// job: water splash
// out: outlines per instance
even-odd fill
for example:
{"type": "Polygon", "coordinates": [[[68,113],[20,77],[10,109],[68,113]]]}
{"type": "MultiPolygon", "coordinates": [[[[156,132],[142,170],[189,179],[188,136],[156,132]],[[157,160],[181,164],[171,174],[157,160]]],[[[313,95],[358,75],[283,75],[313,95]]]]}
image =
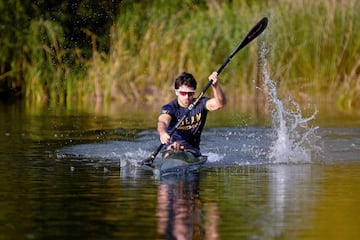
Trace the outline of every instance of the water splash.
{"type": "Polygon", "coordinates": [[[268,51],[264,45],[261,48],[261,53],[260,55],[262,63],[262,72],[264,81],[264,85],[268,91],[268,101],[272,110],[272,126],[274,130],[274,139],[270,148],[270,160],[276,163],[307,163],[312,161],[312,155],[319,152],[321,149],[317,144],[320,137],[316,135],[317,126],[309,126],[309,123],[314,120],[318,111],[317,110],[316,106],[314,106],[314,111],[310,117],[303,117],[300,105],[289,96],[286,102],[280,100],[277,93],[276,84],[270,77],[267,66],[267,62],[266,58],[268,51]]]}

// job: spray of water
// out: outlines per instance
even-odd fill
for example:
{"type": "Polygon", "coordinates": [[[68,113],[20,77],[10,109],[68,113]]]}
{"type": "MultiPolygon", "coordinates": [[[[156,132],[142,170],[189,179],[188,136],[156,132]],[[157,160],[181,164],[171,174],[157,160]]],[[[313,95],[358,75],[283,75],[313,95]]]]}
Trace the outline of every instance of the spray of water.
{"type": "Polygon", "coordinates": [[[277,93],[276,84],[270,77],[267,66],[266,58],[268,51],[264,45],[262,45],[260,53],[262,65],[262,71],[264,82],[264,86],[268,91],[268,101],[271,107],[272,115],[272,126],[274,130],[274,139],[271,147],[270,148],[270,160],[276,163],[298,163],[311,162],[313,155],[321,150],[317,145],[317,143],[320,138],[316,133],[317,127],[309,126],[310,122],[315,119],[317,112],[316,106],[314,106],[314,111],[310,117],[303,117],[299,104],[290,97],[289,96],[286,102],[280,100],[277,93]]]}

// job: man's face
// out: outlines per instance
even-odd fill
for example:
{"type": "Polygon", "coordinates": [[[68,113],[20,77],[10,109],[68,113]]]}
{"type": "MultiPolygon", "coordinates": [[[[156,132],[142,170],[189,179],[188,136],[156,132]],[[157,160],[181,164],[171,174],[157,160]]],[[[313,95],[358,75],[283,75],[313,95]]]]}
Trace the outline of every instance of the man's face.
{"type": "Polygon", "coordinates": [[[192,102],[193,96],[194,98],[195,90],[191,87],[189,87],[185,85],[182,85],[175,91],[178,99],[179,104],[183,107],[188,107],[192,102]]]}

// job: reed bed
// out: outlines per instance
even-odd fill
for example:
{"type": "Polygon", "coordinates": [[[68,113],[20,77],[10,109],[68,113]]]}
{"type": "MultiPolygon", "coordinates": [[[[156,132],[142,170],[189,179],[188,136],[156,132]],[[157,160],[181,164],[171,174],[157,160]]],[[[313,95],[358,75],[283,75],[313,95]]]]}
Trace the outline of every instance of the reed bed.
{"type": "Polygon", "coordinates": [[[338,103],[338,107],[351,107],[360,104],[360,46],[359,35],[360,20],[358,13],[360,9],[359,1],[293,1],[288,4],[279,4],[272,12],[272,22],[269,41],[272,45],[272,55],[271,62],[272,76],[280,82],[282,92],[291,92],[298,95],[307,96],[319,96],[338,103]]]}
{"type": "MultiPolygon", "coordinates": [[[[192,72],[197,79],[200,88],[205,85],[209,74],[217,69],[253,25],[264,16],[270,17],[269,27],[261,37],[238,53],[221,76],[221,83],[230,98],[244,103],[259,96],[255,86],[262,86],[261,65],[259,61],[260,47],[263,43],[269,49],[268,60],[271,77],[278,82],[278,91],[285,96],[289,94],[304,100],[318,96],[337,103],[339,108],[354,108],[360,104],[360,19],[357,14],[360,10],[360,2],[355,0],[342,1],[338,0],[326,0],[260,1],[252,1],[248,4],[244,1],[206,1],[203,6],[192,6],[186,1],[165,1],[159,0],[145,6],[135,4],[123,9],[117,21],[111,28],[110,53],[98,52],[96,46],[96,36],[92,36],[93,52],[92,58],[85,62],[75,50],[69,51],[61,48],[61,32],[56,25],[47,26],[45,21],[33,27],[46,35],[46,41],[32,51],[34,57],[27,67],[26,90],[27,98],[38,99],[49,98],[54,100],[84,104],[95,99],[99,101],[145,101],[150,102],[165,101],[173,97],[172,87],[174,78],[183,71],[192,72]],[[66,63],[66,57],[70,54],[78,54],[77,61],[70,65],[66,63]],[[51,45],[51,51],[45,47],[51,45]]],[[[39,38],[35,35],[34,41],[39,38]]]]}

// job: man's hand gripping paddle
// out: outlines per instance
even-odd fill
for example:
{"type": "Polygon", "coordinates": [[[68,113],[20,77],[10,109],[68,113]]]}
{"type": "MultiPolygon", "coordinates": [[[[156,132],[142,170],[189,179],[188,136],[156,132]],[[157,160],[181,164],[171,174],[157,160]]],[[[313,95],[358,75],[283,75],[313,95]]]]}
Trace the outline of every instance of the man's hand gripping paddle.
{"type": "MultiPolygon", "coordinates": [[[[251,29],[245,37],[235,49],[227,58],[220,67],[217,71],[218,75],[219,75],[235,55],[243,48],[263,32],[267,26],[268,22],[268,18],[264,17],[251,29]]],[[[187,115],[194,107],[212,84],[212,80],[210,80],[197,97],[195,101],[187,108],[187,110],[180,120],[177,123],[171,130],[169,133],[170,137],[175,132],[187,115]]],[[[150,157],[139,162],[140,165],[151,165],[155,159],[157,155],[161,150],[163,148],[164,144],[161,143],[157,148],[151,155],[150,157]]]]}

